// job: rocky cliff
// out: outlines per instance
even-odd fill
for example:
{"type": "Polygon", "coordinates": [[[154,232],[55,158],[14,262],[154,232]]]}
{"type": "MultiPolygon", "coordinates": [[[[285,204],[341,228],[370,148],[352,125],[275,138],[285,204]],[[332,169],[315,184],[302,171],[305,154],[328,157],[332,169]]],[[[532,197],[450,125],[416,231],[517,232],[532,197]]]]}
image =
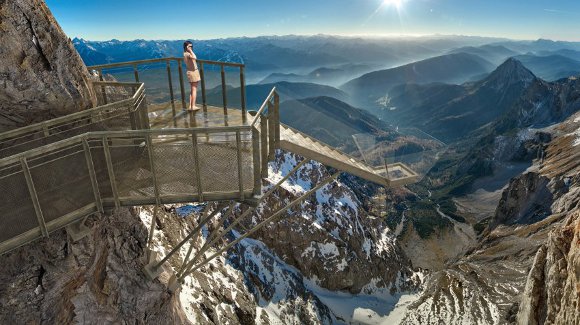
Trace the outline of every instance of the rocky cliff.
{"type": "Polygon", "coordinates": [[[64,33],[42,0],[1,0],[0,5],[0,73],[0,132],[48,119],[64,115],[94,106],[96,102],[94,92],[89,81],[89,73],[70,40],[64,33]]]}
{"type": "Polygon", "coordinates": [[[91,235],[77,243],[71,242],[64,230],[51,233],[50,237],[22,247],[0,257],[0,324],[45,323],[60,324],[83,323],[184,323],[186,319],[177,297],[170,295],[163,284],[158,281],[152,282],[146,279],[141,271],[144,255],[143,249],[147,239],[147,229],[138,220],[135,213],[125,209],[115,213],[114,217],[90,218],[87,223],[93,227],[91,235]]]}
{"type": "MultiPolygon", "coordinates": [[[[360,293],[365,286],[372,282],[380,287],[393,288],[393,293],[402,289],[411,289],[415,284],[411,283],[407,286],[397,281],[413,274],[409,261],[403,254],[396,241],[394,233],[382,220],[371,215],[365,211],[353,192],[340,182],[333,182],[320,190],[298,208],[291,210],[283,220],[265,227],[256,236],[286,261],[297,268],[304,276],[316,280],[325,289],[347,291],[353,294],[360,293]]],[[[260,215],[267,216],[283,205],[292,201],[330,175],[324,166],[311,161],[301,168],[274,196],[271,200],[266,201],[260,215]]],[[[276,163],[271,165],[270,178],[274,180],[280,178],[304,158],[288,153],[278,157],[276,163]]],[[[256,218],[254,222],[259,222],[261,218],[256,218]]]]}
{"type": "Polygon", "coordinates": [[[534,165],[528,171],[513,179],[504,190],[499,204],[488,228],[480,239],[463,257],[449,263],[446,269],[432,274],[426,282],[426,288],[419,299],[412,304],[403,324],[460,324],[464,323],[483,324],[577,324],[580,311],[578,301],[579,294],[578,251],[578,225],[580,213],[580,177],[579,142],[580,118],[577,114],[549,131],[555,136],[546,149],[545,158],[536,160],[534,165]]]}
{"type": "Polygon", "coordinates": [[[541,246],[535,257],[527,279],[518,314],[518,324],[580,324],[580,169],[580,113],[576,115],[557,127],[556,131],[560,135],[548,146],[546,159],[542,163],[540,171],[553,179],[561,180],[557,190],[563,198],[551,206],[555,211],[563,215],[564,219],[550,234],[545,244],[541,246]]]}
{"type": "Polygon", "coordinates": [[[561,226],[551,232],[548,240],[545,245],[541,246],[535,257],[528,277],[517,317],[518,324],[580,324],[580,212],[576,211],[568,216],[561,226]]]}

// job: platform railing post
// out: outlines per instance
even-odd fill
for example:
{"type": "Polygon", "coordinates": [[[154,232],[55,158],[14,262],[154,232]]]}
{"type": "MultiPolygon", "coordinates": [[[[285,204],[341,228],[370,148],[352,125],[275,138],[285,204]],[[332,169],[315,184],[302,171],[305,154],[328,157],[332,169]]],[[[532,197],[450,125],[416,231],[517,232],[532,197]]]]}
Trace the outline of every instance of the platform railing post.
{"type": "Polygon", "coordinates": [[[204,200],[203,195],[203,189],[201,175],[201,165],[199,160],[198,143],[197,138],[197,134],[196,132],[192,132],[192,151],[194,162],[195,174],[197,186],[198,194],[198,199],[201,203],[204,200]]]}
{"type": "Polygon", "coordinates": [[[35,211],[41,232],[44,237],[48,237],[48,232],[43,215],[39,199],[34,184],[26,158],[25,157],[20,159],[23,172],[27,185],[29,192],[35,211]]]}
{"type": "Polygon", "coordinates": [[[86,136],[83,140],[83,147],[88,170],[94,195],[96,205],[99,213],[104,213],[104,209],[102,203],[98,183],[91,152],[90,151],[90,147],[86,136]]]}
{"type": "Polygon", "coordinates": [[[203,109],[204,113],[207,113],[207,107],[206,88],[205,79],[204,68],[204,64],[205,63],[201,62],[199,64],[198,70],[199,69],[201,81],[201,89],[202,99],[203,109]]]}
{"type": "Polygon", "coordinates": [[[274,148],[279,149],[280,147],[280,111],[279,96],[277,92],[274,92],[274,104],[275,126],[274,131],[275,129],[275,134],[274,139],[275,137],[275,143],[274,148]]]}
{"type": "Polygon", "coordinates": [[[173,88],[172,81],[171,71],[170,62],[169,60],[166,60],[166,66],[168,78],[168,82],[170,93],[170,98],[171,102],[174,125],[177,126],[176,115],[175,101],[173,88]]]}
{"type": "Polygon", "coordinates": [[[242,119],[244,123],[246,120],[246,101],[245,84],[245,80],[244,65],[240,66],[240,91],[241,101],[242,119]]]}
{"type": "Polygon", "coordinates": [[[137,64],[133,64],[133,69],[135,80],[135,82],[140,82],[139,79],[139,75],[138,71],[137,64]]]}
{"type": "Polygon", "coordinates": [[[118,191],[116,183],[116,180],[113,168],[112,158],[108,141],[108,137],[106,135],[102,137],[103,149],[105,157],[109,178],[116,208],[118,209],[120,207],[120,203],[118,191]]]}
{"type": "Polygon", "coordinates": [[[238,184],[239,190],[240,200],[244,200],[243,176],[242,155],[242,150],[241,145],[242,147],[240,130],[236,130],[236,139],[237,157],[238,179],[238,184]]]}
{"type": "Polygon", "coordinates": [[[276,115],[274,109],[274,105],[269,100],[268,103],[268,147],[269,151],[268,156],[268,160],[271,161],[274,159],[276,146],[275,141],[276,115]]]}
{"type": "Polygon", "coordinates": [[[266,178],[268,174],[268,161],[269,163],[268,154],[268,119],[263,114],[260,118],[260,137],[261,163],[262,164],[261,169],[261,177],[266,178]]]}
{"type": "Polygon", "coordinates": [[[224,111],[224,115],[226,115],[228,114],[227,107],[227,92],[226,85],[225,68],[223,64],[220,64],[221,79],[222,97],[223,107],[224,111]]]}
{"type": "MultiPolygon", "coordinates": [[[[101,86],[101,91],[103,98],[104,104],[107,104],[108,102],[106,94],[105,86],[101,86]]],[[[97,69],[98,73],[99,81],[104,81],[103,72],[102,74],[102,69],[97,69]]]]}
{"type": "Polygon", "coordinates": [[[178,69],[179,74],[180,88],[182,105],[182,109],[186,109],[187,108],[185,100],[185,91],[184,87],[183,74],[182,61],[181,59],[177,59],[178,69]]]}
{"type": "Polygon", "coordinates": [[[146,143],[149,161],[153,183],[155,199],[156,204],[154,209],[154,213],[151,224],[149,237],[148,244],[148,253],[147,260],[150,264],[154,259],[154,255],[152,249],[152,243],[154,234],[154,230],[156,225],[158,212],[161,202],[156,170],[155,166],[152,141],[151,134],[147,134],[146,139],[146,143]]]}
{"type": "Polygon", "coordinates": [[[256,127],[252,127],[252,144],[253,162],[254,186],[253,193],[256,197],[261,194],[261,186],[262,182],[261,179],[262,177],[260,167],[261,169],[260,155],[261,157],[260,150],[260,134],[256,127]]]}

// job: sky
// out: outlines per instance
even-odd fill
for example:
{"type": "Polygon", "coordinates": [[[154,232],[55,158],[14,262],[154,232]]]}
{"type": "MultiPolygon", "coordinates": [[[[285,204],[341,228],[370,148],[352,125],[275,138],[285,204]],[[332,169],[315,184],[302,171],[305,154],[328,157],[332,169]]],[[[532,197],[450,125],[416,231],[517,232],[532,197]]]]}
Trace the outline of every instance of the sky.
{"type": "Polygon", "coordinates": [[[441,34],[446,35],[471,35],[533,40],[543,38],[555,40],[580,41],[580,0],[363,0],[208,0],[202,1],[154,0],[102,0],[96,1],[82,0],[46,0],[47,5],[67,35],[97,41],[116,39],[123,40],[144,39],[148,40],[209,39],[248,36],[297,34],[302,35],[325,34],[351,36],[392,36],[441,34]]]}

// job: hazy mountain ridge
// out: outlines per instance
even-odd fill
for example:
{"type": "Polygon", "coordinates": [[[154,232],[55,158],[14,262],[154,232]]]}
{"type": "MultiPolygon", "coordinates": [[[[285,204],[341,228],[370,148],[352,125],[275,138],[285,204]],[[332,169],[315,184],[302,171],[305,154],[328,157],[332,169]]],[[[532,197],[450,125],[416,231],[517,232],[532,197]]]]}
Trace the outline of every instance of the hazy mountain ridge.
{"type": "Polygon", "coordinates": [[[468,83],[460,86],[440,84],[400,87],[396,88],[396,97],[391,97],[388,106],[397,109],[384,109],[377,112],[378,116],[391,123],[417,127],[444,141],[453,141],[460,138],[484,125],[493,121],[504,113],[523,93],[536,77],[520,63],[513,59],[508,59],[483,80],[473,83],[468,83]]]}
{"type": "MultiPolygon", "coordinates": [[[[292,82],[282,81],[277,83],[265,84],[254,84],[246,85],[246,104],[249,109],[256,110],[261,106],[264,100],[275,86],[280,97],[280,101],[284,101],[292,99],[297,100],[317,96],[326,96],[335,98],[341,100],[346,100],[347,94],[336,88],[329,86],[312,83],[298,82],[292,82]]],[[[210,105],[221,106],[222,102],[221,86],[207,91],[207,100],[210,105]]],[[[241,95],[239,87],[228,87],[227,92],[228,103],[239,103],[241,95]]]]}
{"type": "Polygon", "coordinates": [[[272,73],[258,83],[270,83],[283,81],[298,82],[310,82],[334,86],[338,86],[351,79],[354,77],[359,76],[370,71],[374,70],[373,66],[365,64],[348,64],[328,67],[324,66],[313,70],[307,74],[285,73],[272,73]]]}
{"type": "Polygon", "coordinates": [[[543,79],[548,81],[552,81],[580,74],[580,61],[558,54],[552,54],[543,56],[526,54],[524,55],[513,56],[530,70],[534,72],[534,74],[543,79]]]}
{"type": "Polygon", "coordinates": [[[365,111],[353,107],[341,101],[331,97],[323,96],[319,96],[298,100],[288,100],[281,103],[281,120],[282,122],[330,145],[340,149],[346,152],[351,152],[357,149],[351,135],[361,133],[367,133],[369,134],[396,137],[395,132],[389,131],[389,127],[373,115],[365,111]]]}
{"type": "MultiPolygon", "coordinates": [[[[270,36],[199,40],[194,40],[194,49],[199,58],[210,60],[246,63],[248,71],[268,71],[285,73],[284,69],[300,69],[302,74],[305,68],[314,69],[332,64],[363,63],[391,67],[442,54],[454,48],[465,46],[477,46],[500,40],[496,38],[449,36],[441,36],[410,38],[343,37],[326,35],[303,36],[287,35],[285,36],[270,36]]],[[[181,57],[183,40],[143,40],[121,41],[117,40],[103,41],[92,41],[76,38],[72,41],[87,65],[102,64],[165,57],[181,57]]]]}
{"type": "Polygon", "coordinates": [[[372,72],[350,81],[340,87],[351,95],[351,101],[363,107],[376,107],[378,102],[386,96],[388,97],[392,87],[402,84],[412,83],[423,84],[435,82],[453,83],[460,84],[468,80],[473,76],[489,72],[493,70],[493,65],[489,62],[476,55],[465,53],[454,53],[435,57],[390,69],[372,72]]]}
{"type": "Polygon", "coordinates": [[[477,46],[479,47],[471,46],[466,46],[451,50],[450,53],[467,53],[479,56],[479,57],[483,58],[496,65],[499,65],[508,58],[519,54],[521,53],[510,49],[502,45],[485,44],[487,45],[477,46]]]}

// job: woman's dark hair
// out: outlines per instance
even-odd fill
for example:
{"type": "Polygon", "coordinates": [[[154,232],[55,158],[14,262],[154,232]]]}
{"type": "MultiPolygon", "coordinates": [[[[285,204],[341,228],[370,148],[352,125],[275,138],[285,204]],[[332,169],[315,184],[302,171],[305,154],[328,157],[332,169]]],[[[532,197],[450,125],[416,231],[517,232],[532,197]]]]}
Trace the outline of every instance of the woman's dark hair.
{"type": "Polygon", "coordinates": [[[185,52],[187,52],[187,47],[188,45],[192,45],[192,42],[190,41],[185,41],[183,44],[184,53],[185,52]]]}

